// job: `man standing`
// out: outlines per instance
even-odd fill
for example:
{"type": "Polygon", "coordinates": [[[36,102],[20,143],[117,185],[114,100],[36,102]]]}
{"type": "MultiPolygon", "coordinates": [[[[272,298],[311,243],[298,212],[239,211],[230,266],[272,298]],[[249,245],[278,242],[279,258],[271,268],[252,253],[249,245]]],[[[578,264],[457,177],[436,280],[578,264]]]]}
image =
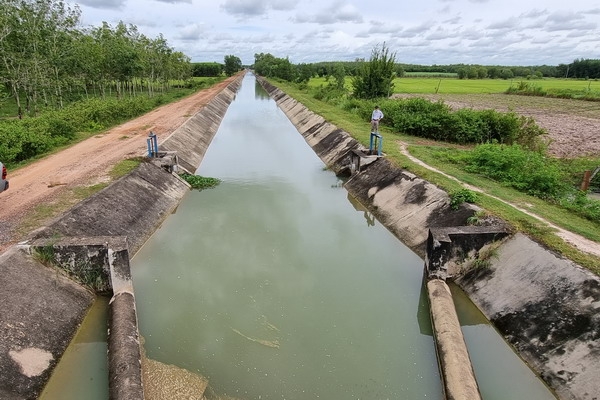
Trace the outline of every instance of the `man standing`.
{"type": "Polygon", "coordinates": [[[371,132],[377,132],[378,134],[379,122],[384,116],[383,112],[379,109],[379,106],[375,106],[375,107],[372,114],[371,123],[371,132]]]}

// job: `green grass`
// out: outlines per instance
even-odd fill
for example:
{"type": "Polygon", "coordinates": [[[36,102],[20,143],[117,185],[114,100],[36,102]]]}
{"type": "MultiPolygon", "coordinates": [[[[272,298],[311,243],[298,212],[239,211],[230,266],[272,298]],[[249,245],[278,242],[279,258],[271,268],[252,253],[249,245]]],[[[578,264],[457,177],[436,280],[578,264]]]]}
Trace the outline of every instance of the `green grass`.
{"type": "MultiPolygon", "coordinates": [[[[510,86],[517,86],[519,82],[524,81],[532,85],[541,87],[544,90],[564,90],[600,92],[600,80],[583,80],[548,78],[527,81],[523,78],[515,78],[510,80],[496,79],[460,79],[453,77],[436,78],[417,75],[417,77],[406,76],[394,79],[393,93],[424,94],[433,94],[437,92],[439,94],[479,94],[504,93],[510,86]]],[[[309,87],[317,87],[328,84],[325,78],[313,78],[308,83],[309,87]]],[[[352,77],[346,77],[345,85],[348,90],[352,90],[352,77]]]]}
{"type": "MultiPolygon", "coordinates": [[[[440,78],[436,79],[426,78],[416,78],[404,77],[394,79],[394,93],[408,93],[425,94],[436,93],[436,88],[439,88],[437,93],[442,94],[465,94],[488,93],[504,93],[509,87],[518,85],[518,83],[524,79],[516,78],[511,80],[493,79],[478,79],[466,80],[447,78],[440,78]]],[[[534,86],[538,86],[545,90],[551,90],[596,91],[600,91],[600,81],[590,81],[549,78],[545,79],[525,81],[534,86]]]]}
{"type": "MultiPolygon", "coordinates": [[[[425,168],[413,162],[401,153],[398,140],[408,143],[410,152],[417,157],[463,182],[479,187],[491,195],[511,202],[544,218],[556,225],[579,234],[592,240],[600,242],[600,230],[598,225],[577,216],[561,208],[479,176],[465,172],[447,162],[441,161],[433,155],[441,147],[458,147],[443,143],[436,143],[418,138],[391,132],[387,127],[381,127],[381,131],[384,136],[383,150],[388,160],[401,167],[434,184],[449,193],[457,192],[464,188],[461,184],[449,178],[425,168]]],[[[505,203],[485,194],[478,194],[476,204],[498,217],[506,221],[517,231],[522,231],[543,245],[587,268],[600,275],[600,259],[582,252],[562,240],[545,224],[505,203]]],[[[364,121],[353,114],[342,110],[331,104],[317,100],[305,91],[299,89],[293,84],[271,80],[272,83],[316,113],[322,116],[328,121],[349,133],[366,147],[369,143],[370,133],[368,121],[364,121]]]]}
{"type": "Polygon", "coordinates": [[[457,73],[453,73],[449,72],[448,73],[440,72],[405,72],[404,75],[405,77],[409,77],[413,78],[417,77],[428,78],[438,78],[442,77],[447,78],[455,78],[459,75],[457,73]]]}

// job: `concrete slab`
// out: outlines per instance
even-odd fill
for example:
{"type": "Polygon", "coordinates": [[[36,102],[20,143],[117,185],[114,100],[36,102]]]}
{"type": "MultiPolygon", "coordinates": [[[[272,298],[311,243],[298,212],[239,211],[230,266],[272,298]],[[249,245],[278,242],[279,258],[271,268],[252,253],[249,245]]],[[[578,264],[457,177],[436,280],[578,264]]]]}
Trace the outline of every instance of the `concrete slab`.
{"type": "Polygon", "coordinates": [[[93,294],[56,271],[37,262],[34,257],[14,246],[0,256],[0,339],[0,399],[35,399],[41,392],[49,376],[71,340],[94,299],[93,294]]]}

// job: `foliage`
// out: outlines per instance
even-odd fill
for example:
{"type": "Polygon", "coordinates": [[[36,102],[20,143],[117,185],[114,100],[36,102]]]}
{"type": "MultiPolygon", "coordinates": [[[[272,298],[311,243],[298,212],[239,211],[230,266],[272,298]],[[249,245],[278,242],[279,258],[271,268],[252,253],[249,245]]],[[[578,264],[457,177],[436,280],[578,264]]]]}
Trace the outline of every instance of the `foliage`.
{"type": "Polygon", "coordinates": [[[600,59],[576,59],[569,66],[560,65],[561,72],[566,68],[566,72],[560,76],[588,79],[600,79],[600,59]]]}
{"type": "Polygon", "coordinates": [[[36,115],[40,108],[62,108],[72,94],[95,92],[102,96],[133,97],[142,94],[153,96],[156,91],[163,92],[169,89],[170,80],[185,80],[191,76],[189,60],[183,53],[174,51],[160,34],[157,39],[151,39],[139,33],[136,26],[119,23],[114,27],[104,22],[101,27],[79,28],[81,11],[78,6],[70,6],[59,0],[6,0],[0,3],[0,82],[8,91],[16,105],[15,109],[18,116],[36,115]]]}
{"type": "Polygon", "coordinates": [[[0,120],[0,159],[7,163],[16,163],[33,158],[59,146],[70,143],[75,139],[76,131],[97,131],[137,116],[151,110],[165,101],[162,97],[149,98],[144,96],[136,99],[130,98],[119,100],[114,98],[102,100],[97,98],[73,103],[59,110],[49,111],[35,118],[7,120],[0,120]]]}
{"type": "Polygon", "coordinates": [[[254,69],[258,75],[270,78],[279,78],[290,82],[294,81],[296,71],[294,67],[290,62],[288,58],[277,58],[269,53],[261,53],[259,54],[255,54],[255,58],[254,69]]]}
{"type": "Polygon", "coordinates": [[[240,58],[234,55],[226,55],[224,58],[224,72],[225,72],[227,76],[231,76],[243,69],[242,68],[242,63],[240,58]]]}
{"type": "Polygon", "coordinates": [[[219,76],[223,73],[224,69],[224,65],[219,63],[213,62],[201,62],[199,63],[192,63],[192,76],[197,77],[215,77],[219,76]]]}
{"type": "Polygon", "coordinates": [[[302,63],[296,66],[296,77],[295,81],[299,83],[308,83],[313,76],[314,74],[314,70],[313,65],[309,64],[302,63]]]}
{"type": "Polygon", "coordinates": [[[555,161],[538,152],[527,150],[517,144],[509,145],[489,144],[478,145],[470,154],[465,169],[469,172],[477,173],[511,186],[521,191],[543,199],[560,199],[567,191],[567,185],[565,185],[565,176],[555,161]]]}
{"type": "Polygon", "coordinates": [[[478,194],[468,189],[461,189],[450,193],[450,205],[453,210],[455,210],[459,208],[461,204],[466,203],[464,202],[471,203],[476,203],[478,199],[478,194]]]}
{"type": "Polygon", "coordinates": [[[218,178],[205,177],[197,175],[187,174],[189,173],[184,173],[179,175],[194,189],[201,190],[211,188],[217,186],[221,182],[218,178]]]}
{"type": "MultiPolygon", "coordinates": [[[[385,116],[381,123],[391,126],[397,131],[411,135],[425,138],[463,144],[496,142],[509,144],[518,143],[529,148],[538,149],[543,147],[540,137],[546,133],[543,129],[536,125],[533,119],[521,116],[514,113],[503,113],[492,110],[481,110],[463,109],[453,112],[450,107],[441,101],[433,102],[420,98],[396,100],[385,100],[379,103],[385,116]]],[[[353,105],[363,118],[369,119],[371,105],[364,102],[359,105],[356,101],[353,105]]]]}
{"type": "Polygon", "coordinates": [[[381,97],[387,97],[392,93],[393,85],[393,80],[395,76],[395,61],[396,53],[391,53],[384,43],[381,47],[377,46],[372,50],[371,57],[368,63],[364,61],[353,78],[352,83],[354,96],[365,99],[371,99],[381,97]]]}
{"type": "Polygon", "coordinates": [[[600,220],[600,201],[598,200],[591,199],[586,191],[577,190],[562,198],[561,198],[559,202],[562,207],[578,214],[589,220],[599,222],[600,220]]]}

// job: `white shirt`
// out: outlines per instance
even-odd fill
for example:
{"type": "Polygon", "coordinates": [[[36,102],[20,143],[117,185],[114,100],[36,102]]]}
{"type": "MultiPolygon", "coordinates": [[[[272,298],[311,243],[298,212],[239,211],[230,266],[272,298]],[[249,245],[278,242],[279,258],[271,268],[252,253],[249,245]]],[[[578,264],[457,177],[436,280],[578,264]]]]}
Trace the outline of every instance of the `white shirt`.
{"type": "Polygon", "coordinates": [[[383,118],[384,115],[380,109],[375,109],[372,114],[372,120],[377,120],[377,121],[383,118]]]}

